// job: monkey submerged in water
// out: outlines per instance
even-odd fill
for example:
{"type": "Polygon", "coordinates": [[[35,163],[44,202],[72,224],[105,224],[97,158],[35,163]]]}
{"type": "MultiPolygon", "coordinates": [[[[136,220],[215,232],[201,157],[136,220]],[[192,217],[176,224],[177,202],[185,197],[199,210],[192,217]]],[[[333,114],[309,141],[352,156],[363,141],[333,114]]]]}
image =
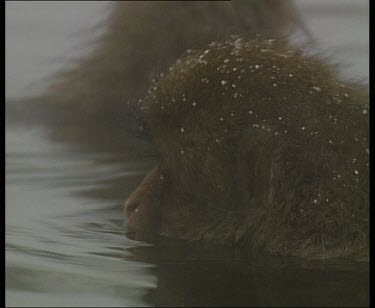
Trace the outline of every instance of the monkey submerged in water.
{"type": "Polygon", "coordinates": [[[152,85],[142,104],[145,120],[160,155],[158,164],[124,204],[131,238],[140,239],[151,233],[172,238],[240,246],[250,250],[259,250],[277,254],[311,257],[338,257],[351,256],[368,257],[369,226],[368,222],[369,200],[369,149],[368,92],[359,85],[340,81],[332,68],[315,56],[306,55],[302,49],[292,47],[282,40],[259,36],[252,40],[234,39],[212,43],[205,49],[190,52],[176,63],[168,72],[152,85]]]}

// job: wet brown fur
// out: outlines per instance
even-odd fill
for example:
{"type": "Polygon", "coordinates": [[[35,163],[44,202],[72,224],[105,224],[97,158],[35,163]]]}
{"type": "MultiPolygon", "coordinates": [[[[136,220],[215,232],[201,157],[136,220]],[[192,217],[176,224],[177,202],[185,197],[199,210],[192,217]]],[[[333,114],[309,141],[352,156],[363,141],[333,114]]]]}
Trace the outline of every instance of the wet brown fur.
{"type": "Polygon", "coordinates": [[[316,257],[368,256],[368,212],[369,208],[368,139],[368,93],[358,84],[341,82],[336,76],[336,72],[319,58],[305,55],[303,50],[291,47],[281,40],[271,40],[261,36],[253,40],[232,39],[222,43],[212,43],[205,49],[192,52],[177,62],[168,73],[151,87],[143,105],[145,116],[161,158],[160,167],[168,179],[162,199],[154,202],[161,202],[160,234],[168,237],[240,246],[280,254],[316,257]]]}

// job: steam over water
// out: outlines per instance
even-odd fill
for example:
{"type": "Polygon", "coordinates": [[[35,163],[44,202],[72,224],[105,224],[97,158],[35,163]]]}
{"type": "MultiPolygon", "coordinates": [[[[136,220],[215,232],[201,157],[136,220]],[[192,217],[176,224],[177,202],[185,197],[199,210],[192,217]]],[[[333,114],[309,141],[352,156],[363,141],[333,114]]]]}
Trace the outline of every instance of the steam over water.
{"type": "MultiPolygon", "coordinates": [[[[37,128],[6,126],[6,306],[190,306],[363,306],[369,303],[368,265],[349,261],[307,262],[292,259],[258,256],[248,257],[236,251],[212,251],[183,246],[178,243],[157,247],[127,239],[123,233],[122,203],[149,168],[148,164],[135,161],[125,161],[118,155],[111,153],[88,153],[60,144],[50,142],[43,131],[37,128]]],[[[31,96],[43,87],[52,73],[69,65],[63,60],[66,56],[73,57],[86,53],[90,48],[83,43],[96,37],[90,30],[108,14],[108,3],[89,2],[6,2],[6,82],[7,99],[31,96]]],[[[332,62],[342,64],[342,74],[346,77],[368,81],[368,1],[332,0],[297,1],[302,17],[315,39],[316,48],[331,56],[332,62]]]]}

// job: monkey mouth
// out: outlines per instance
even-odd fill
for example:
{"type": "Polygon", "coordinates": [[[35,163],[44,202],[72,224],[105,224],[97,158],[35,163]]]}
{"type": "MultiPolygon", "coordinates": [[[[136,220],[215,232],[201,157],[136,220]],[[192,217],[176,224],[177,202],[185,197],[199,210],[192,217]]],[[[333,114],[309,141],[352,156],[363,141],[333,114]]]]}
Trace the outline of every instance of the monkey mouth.
{"type": "Polygon", "coordinates": [[[157,233],[149,232],[145,231],[141,231],[127,230],[125,233],[125,235],[128,239],[136,241],[140,241],[152,244],[156,243],[158,238],[159,237],[157,233]]]}
{"type": "Polygon", "coordinates": [[[134,231],[127,231],[126,233],[125,231],[125,236],[130,239],[132,240],[136,240],[136,232],[134,231]]]}

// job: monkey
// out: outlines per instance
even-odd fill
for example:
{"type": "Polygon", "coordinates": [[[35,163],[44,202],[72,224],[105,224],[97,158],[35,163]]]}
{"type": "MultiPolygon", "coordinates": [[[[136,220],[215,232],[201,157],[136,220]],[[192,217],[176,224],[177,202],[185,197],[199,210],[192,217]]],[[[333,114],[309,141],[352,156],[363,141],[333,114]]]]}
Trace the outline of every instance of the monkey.
{"type": "MultiPolygon", "coordinates": [[[[293,2],[282,0],[236,0],[230,1],[137,1],[115,2],[108,18],[104,24],[105,28],[104,34],[97,41],[91,53],[81,59],[72,69],[58,73],[41,95],[25,106],[40,122],[45,122],[51,138],[58,141],[62,141],[99,150],[103,149],[108,150],[112,148],[117,151],[137,149],[141,152],[148,148],[147,136],[143,131],[141,114],[135,102],[144,95],[154,76],[159,74],[172,64],[189,48],[200,48],[212,41],[227,38],[233,33],[251,37],[257,33],[288,33],[298,28],[304,28],[293,2]]],[[[17,104],[9,104],[6,114],[11,114],[13,109],[17,109],[17,104]]]]}
{"type": "Polygon", "coordinates": [[[206,48],[189,51],[152,84],[141,106],[154,143],[159,155],[159,163],[125,204],[128,227],[134,239],[141,240],[143,230],[164,237],[197,242],[236,246],[274,254],[313,258],[347,257],[368,258],[369,164],[369,150],[368,91],[359,83],[340,80],[335,69],[318,56],[309,55],[303,47],[291,46],[285,39],[259,35],[252,39],[237,37],[209,44],[206,48]],[[152,221],[152,231],[136,220],[141,217],[140,221],[152,221]],[[147,195],[148,187],[153,187],[154,191],[147,195]]]}

